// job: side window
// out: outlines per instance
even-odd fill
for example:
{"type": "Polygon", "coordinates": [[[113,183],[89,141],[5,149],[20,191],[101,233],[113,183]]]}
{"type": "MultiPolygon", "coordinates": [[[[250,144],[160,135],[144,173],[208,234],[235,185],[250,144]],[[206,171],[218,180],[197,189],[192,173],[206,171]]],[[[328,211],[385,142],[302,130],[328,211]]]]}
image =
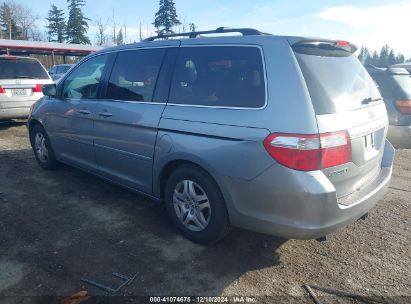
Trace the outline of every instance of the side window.
{"type": "Polygon", "coordinates": [[[261,53],[258,48],[254,47],[209,46],[205,47],[182,47],[177,61],[171,89],[169,103],[179,104],[231,107],[260,108],[265,104],[265,81],[263,63],[261,53]]]}
{"type": "Polygon", "coordinates": [[[106,99],[133,101],[142,101],[151,102],[153,97],[154,90],[164,55],[165,55],[166,49],[145,49],[143,50],[136,50],[119,52],[117,57],[110,77],[106,95],[106,99]]]}
{"type": "Polygon", "coordinates": [[[92,58],[83,63],[74,70],[66,79],[63,87],[62,94],[63,98],[82,99],[96,99],[102,75],[104,68],[107,63],[109,55],[108,54],[104,54],[92,58]]]}

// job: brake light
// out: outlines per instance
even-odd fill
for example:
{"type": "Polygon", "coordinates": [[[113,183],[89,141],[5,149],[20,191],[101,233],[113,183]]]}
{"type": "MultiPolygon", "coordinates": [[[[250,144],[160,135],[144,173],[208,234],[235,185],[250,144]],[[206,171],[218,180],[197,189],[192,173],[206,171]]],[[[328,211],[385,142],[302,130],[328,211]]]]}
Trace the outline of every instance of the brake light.
{"type": "Polygon", "coordinates": [[[276,161],[285,166],[296,170],[309,171],[318,170],[339,165],[350,162],[352,159],[351,140],[347,131],[339,131],[314,135],[286,134],[273,133],[268,136],[263,143],[267,151],[276,161]]]}
{"type": "Polygon", "coordinates": [[[6,93],[5,89],[1,86],[0,87],[0,95],[2,93],[6,93]]]}
{"type": "Polygon", "coordinates": [[[33,89],[32,87],[32,92],[42,92],[43,86],[42,84],[36,84],[36,85],[33,89]]]}
{"type": "Polygon", "coordinates": [[[336,45],[343,47],[346,47],[350,45],[350,43],[348,41],[338,40],[336,41],[336,45]]]}
{"type": "Polygon", "coordinates": [[[395,103],[399,111],[404,114],[411,114],[411,101],[407,100],[397,100],[395,103]]]}

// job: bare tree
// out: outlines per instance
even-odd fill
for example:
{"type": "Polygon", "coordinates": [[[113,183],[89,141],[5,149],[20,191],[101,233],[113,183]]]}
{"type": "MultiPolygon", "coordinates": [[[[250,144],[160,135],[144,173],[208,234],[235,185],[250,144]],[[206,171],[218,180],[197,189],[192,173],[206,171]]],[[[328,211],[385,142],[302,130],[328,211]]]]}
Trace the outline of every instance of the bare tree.
{"type": "Polygon", "coordinates": [[[30,32],[35,31],[36,23],[40,18],[37,14],[33,14],[31,9],[18,4],[13,4],[13,7],[16,24],[21,30],[22,34],[22,40],[26,40],[30,38],[29,36],[30,32]]]}
{"type": "Polygon", "coordinates": [[[116,38],[116,25],[115,10],[113,9],[112,15],[113,33],[112,42],[115,43],[116,43],[117,39],[116,38]]]}
{"type": "Polygon", "coordinates": [[[95,21],[95,25],[97,26],[97,44],[100,45],[104,45],[107,41],[107,36],[105,33],[107,29],[109,21],[108,19],[103,20],[101,17],[97,17],[95,21]]]}

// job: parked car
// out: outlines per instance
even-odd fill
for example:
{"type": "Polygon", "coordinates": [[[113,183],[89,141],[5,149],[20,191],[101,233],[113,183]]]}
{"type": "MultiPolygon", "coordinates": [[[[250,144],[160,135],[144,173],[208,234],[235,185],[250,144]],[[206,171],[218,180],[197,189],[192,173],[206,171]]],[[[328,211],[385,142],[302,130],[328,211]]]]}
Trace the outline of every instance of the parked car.
{"type": "Polygon", "coordinates": [[[230,29],[220,28],[214,31],[196,32],[176,35],[193,39],[161,39],[175,35],[153,37],[141,43],[105,49],[89,56],[66,74],[58,84],[45,86],[43,92],[48,95],[34,105],[28,124],[31,143],[38,162],[44,169],[53,169],[61,162],[77,167],[165,203],[170,218],[183,235],[196,242],[207,243],[220,239],[234,226],[288,238],[305,239],[320,238],[362,217],[383,197],[390,181],[395,150],[386,139],[388,124],[387,112],[378,90],[369,75],[353,53],[356,47],[345,41],[267,35],[253,29],[230,29]],[[241,32],[242,36],[202,37],[206,34],[241,32]]]}
{"type": "Polygon", "coordinates": [[[402,68],[406,69],[411,75],[411,62],[407,62],[399,64],[398,64],[391,66],[394,68],[402,68]]]}
{"type": "Polygon", "coordinates": [[[384,99],[387,108],[390,126],[389,127],[387,136],[390,142],[399,148],[411,148],[411,78],[409,73],[404,68],[382,68],[368,67],[367,69],[371,76],[377,84],[384,99]]]}
{"type": "Polygon", "coordinates": [[[42,89],[43,85],[52,83],[52,81],[44,68],[40,62],[34,58],[26,57],[9,56],[1,55],[0,58],[0,119],[26,118],[33,103],[43,96],[42,89]]]}
{"type": "Polygon", "coordinates": [[[54,65],[48,72],[52,79],[55,81],[59,79],[66,73],[75,65],[73,64],[60,64],[58,65],[54,65]]]}

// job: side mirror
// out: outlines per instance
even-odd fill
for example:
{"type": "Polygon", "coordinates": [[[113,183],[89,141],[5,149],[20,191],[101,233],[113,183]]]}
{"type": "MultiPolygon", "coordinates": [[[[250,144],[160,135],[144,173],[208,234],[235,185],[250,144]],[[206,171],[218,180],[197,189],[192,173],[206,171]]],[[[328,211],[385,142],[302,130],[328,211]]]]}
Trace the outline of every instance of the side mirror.
{"type": "Polygon", "coordinates": [[[45,86],[44,84],[42,91],[45,96],[53,97],[57,95],[57,93],[56,84],[46,84],[45,86]]]}

